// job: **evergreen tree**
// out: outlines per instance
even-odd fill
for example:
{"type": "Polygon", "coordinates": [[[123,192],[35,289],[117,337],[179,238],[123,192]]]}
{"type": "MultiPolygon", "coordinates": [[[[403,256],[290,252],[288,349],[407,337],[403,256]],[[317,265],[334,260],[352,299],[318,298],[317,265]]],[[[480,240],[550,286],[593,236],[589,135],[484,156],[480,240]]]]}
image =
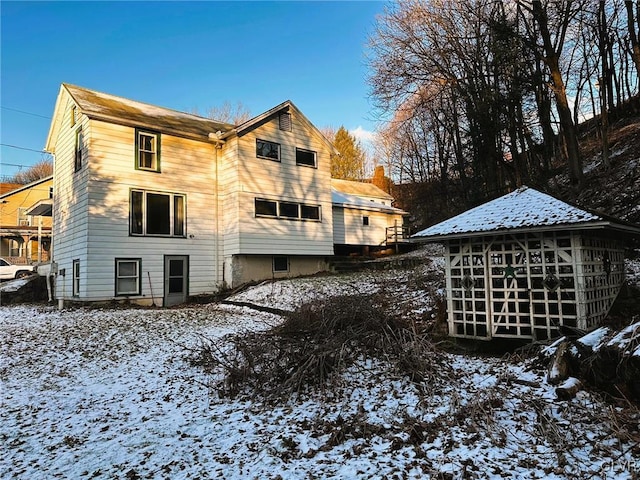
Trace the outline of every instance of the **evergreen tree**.
{"type": "Polygon", "coordinates": [[[332,142],[339,153],[338,155],[332,155],[331,162],[331,174],[332,178],[336,178],[350,180],[361,180],[364,175],[364,170],[365,154],[358,140],[353,136],[342,126],[337,131],[332,142]]]}

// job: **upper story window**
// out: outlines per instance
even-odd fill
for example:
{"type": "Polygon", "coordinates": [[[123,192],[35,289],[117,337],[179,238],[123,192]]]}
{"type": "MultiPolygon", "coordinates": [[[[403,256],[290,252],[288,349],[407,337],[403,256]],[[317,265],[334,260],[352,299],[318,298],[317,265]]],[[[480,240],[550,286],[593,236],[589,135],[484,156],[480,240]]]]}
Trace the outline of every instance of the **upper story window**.
{"type": "Polygon", "coordinates": [[[77,108],[74,104],[71,108],[70,113],[70,126],[74,126],[77,122],[77,108]]]}
{"type": "Polygon", "coordinates": [[[83,132],[80,127],[76,132],[75,146],[74,161],[74,170],[75,172],[79,171],[82,167],[83,163],[84,147],[84,137],[83,132]]]}
{"type": "Polygon", "coordinates": [[[291,114],[287,112],[283,112],[279,114],[279,129],[285,131],[291,131],[292,129],[291,114]]]}
{"type": "Polygon", "coordinates": [[[130,235],[142,235],[173,236],[184,237],[186,233],[185,223],[186,213],[186,199],[184,194],[171,194],[138,190],[132,190],[130,201],[130,235]]]}
{"type": "Polygon", "coordinates": [[[363,226],[369,226],[369,216],[363,216],[362,218],[362,222],[363,226]]]}
{"type": "Polygon", "coordinates": [[[304,166],[317,167],[316,160],[316,152],[314,151],[298,148],[296,148],[296,164],[304,166]]]}
{"type": "Polygon", "coordinates": [[[280,144],[264,140],[256,139],[256,156],[260,158],[264,158],[277,161],[280,161],[280,144]]]}
{"type": "Polygon", "coordinates": [[[136,130],[136,169],[151,171],[160,172],[160,133],[141,130],[136,130]]]}

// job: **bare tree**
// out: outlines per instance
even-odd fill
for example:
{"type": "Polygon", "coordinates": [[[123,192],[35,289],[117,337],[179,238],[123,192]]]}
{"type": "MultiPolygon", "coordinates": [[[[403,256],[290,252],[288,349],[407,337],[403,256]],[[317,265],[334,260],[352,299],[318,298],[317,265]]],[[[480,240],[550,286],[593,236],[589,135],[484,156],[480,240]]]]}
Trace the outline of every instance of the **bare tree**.
{"type": "Polygon", "coordinates": [[[640,3],[636,3],[636,11],[634,15],[634,5],[632,0],[626,0],[625,4],[627,15],[627,26],[632,53],[631,53],[633,61],[636,67],[636,74],[639,79],[640,77],[640,46],[638,38],[640,35],[640,3]]]}
{"type": "Polygon", "coordinates": [[[47,177],[53,175],[53,162],[50,160],[43,159],[23,171],[17,172],[13,177],[8,180],[9,183],[23,184],[27,184],[47,177]]]}
{"type": "MultiPolygon", "coordinates": [[[[235,105],[226,100],[222,105],[218,106],[209,107],[206,112],[205,116],[210,119],[220,122],[238,125],[252,118],[250,111],[242,102],[238,101],[235,105]]],[[[195,108],[190,112],[196,115],[200,115],[199,110],[195,108]]]]}

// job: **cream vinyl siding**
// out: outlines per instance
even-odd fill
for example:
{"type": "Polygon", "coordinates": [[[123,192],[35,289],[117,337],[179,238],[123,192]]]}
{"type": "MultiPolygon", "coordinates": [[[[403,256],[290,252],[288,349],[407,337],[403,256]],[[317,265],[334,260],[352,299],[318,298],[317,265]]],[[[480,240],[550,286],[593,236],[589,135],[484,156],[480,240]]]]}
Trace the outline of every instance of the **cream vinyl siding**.
{"type": "Polygon", "coordinates": [[[238,141],[235,137],[228,140],[223,148],[217,150],[219,183],[219,200],[220,216],[219,221],[222,238],[222,256],[234,255],[239,253],[239,212],[240,208],[239,197],[238,172],[238,159],[237,155],[238,145],[238,141]]]}
{"type": "Polygon", "coordinates": [[[53,253],[59,269],[65,270],[65,276],[58,276],[56,296],[68,299],[72,298],[72,265],[75,258],[80,261],[81,276],[79,296],[86,295],[87,235],[88,215],[87,210],[88,200],[88,166],[91,160],[88,154],[91,134],[91,127],[87,118],[81,114],[73,127],[69,121],[74,103],[66,93],[62,99],[64,107],[62,124],[57,133],[54,161],[54,193],[55,197],[53,213],[53,253]],[[81,170],[74,173],[76,132],[79,127],[83,129],[85,153],[81,170]]]}
{"type": "MultiPolygon", "coordinates": [[[[88,234],[81,242],[70,242],[65,234],[63,252],[55,251],[56,260],[61,262],[61,254],[66,259],[64,248],[77,252],[80,244],[83,254],[80,258],[82,272],[80,298],[86,300],[113,299],[115,286],[115,258],[141,258],[141,295],[150,299],[152,289],[156,304],[161,303],[164,286],[164,255],[190,255],[189,295],[216,292],[221,280],[221,269],[216,263],[216,240],[215,153],[213,144],[161,134],[161,173],[135,170],[134,128],[88,119],[85,131],[85,141],[90,147],[91,154],[87,171],[83,171],[84,179],[82,211],[70,222],[60,222],[75,226],[77,217],[85,222],[76,228],[88,234]],[[164,193],[185,195],[186,203],[185,229],[187,238],[175,237],[129,236],[129,203],[131,188],[164,193]],[[87,287],[92,295],[86,295],[87,287]]],[[[70,200],[64,188],[55,198],[65,204],[70,200]]]]}
{"type": "Polygon", "coordinates": [[[277,116],[238,139],[238,158],[239,250],[241,254],[322,255],[333,255],[333,245],[330,174],[330,153],[326,144],[316,131],[293,111],[292,116],[292,131],[283,131],[279,129],[277,116]],[[320,206],[321,212],[321,221],[310,221],[255,217],[255,198],[292,202],[320,206]],[[280,162],[256,157],[256,139],[280,143],[280,162]],[[296,165],[295,147],[316,151],[317,168],[296,165]]]}
{"type": "Polygon", "coordinates": [[[386,228],[394,226],[395,221],[399,227],[403,225],[403,219],[401,215],[381,212],[339,207],[334,207],[334,223],[333,236],[335,244],[354,245],[363,245],[376,246],[383,245],[386,241],[386,228]],[[363,225],[363,216],[369,217],[369,225],[363,225]]]}

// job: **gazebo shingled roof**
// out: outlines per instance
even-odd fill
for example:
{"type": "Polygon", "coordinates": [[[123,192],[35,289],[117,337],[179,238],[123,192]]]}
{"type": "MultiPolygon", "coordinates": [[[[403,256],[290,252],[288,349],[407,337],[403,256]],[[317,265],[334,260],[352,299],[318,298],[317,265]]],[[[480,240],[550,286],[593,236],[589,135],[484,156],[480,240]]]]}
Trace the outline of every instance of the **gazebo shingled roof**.
{"type": "Polygon", "coordinates": [[[417,233],[411,237],[419,241],[436,241],[440,238],[455,238],[513,231],[525,231],[570,229],[610,228],[640,234],[640,227],[613,219],[607,216],[587,211],[571,205],[552,196],[529,187],[523,186],[508,194],[469,210],[417,233]]]}

